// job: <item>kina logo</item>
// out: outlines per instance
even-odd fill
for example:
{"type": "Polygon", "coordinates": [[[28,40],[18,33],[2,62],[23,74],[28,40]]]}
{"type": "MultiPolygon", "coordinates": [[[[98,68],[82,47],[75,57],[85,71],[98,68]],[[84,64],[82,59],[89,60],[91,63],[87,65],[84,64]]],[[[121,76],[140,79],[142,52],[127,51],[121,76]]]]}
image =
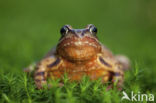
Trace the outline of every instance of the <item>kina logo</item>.
{"type": "Polygon", "coordinates": [[[154,101],[154,94],[141,94],[140,92],[136,93],[135,94],[132,90],[131,92],[131,95],[129,96],[125,91],[121,92],[123,93],[123,95],[121,99],[122,100],[135,101],[154,101]]]}

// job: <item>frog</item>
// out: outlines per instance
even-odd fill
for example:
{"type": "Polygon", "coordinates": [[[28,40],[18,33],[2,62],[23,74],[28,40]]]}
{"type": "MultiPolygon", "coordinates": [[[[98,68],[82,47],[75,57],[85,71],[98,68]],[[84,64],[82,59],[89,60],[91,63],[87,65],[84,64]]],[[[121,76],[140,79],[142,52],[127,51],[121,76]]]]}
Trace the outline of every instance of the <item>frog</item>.
{"type": "MultiPolygon", "coordinates": [[[[124,72],[130,68],[130,63],[129,58],[123,55],[115,55],[105,46],[100,42],[97,36],[97,32],[98,32],[97,28],[92,24],[88,24],[85,28],[81,29],[75,29],[70,25],[65,25],[60,29],[60,33],[61,35],[56,47],[52,48],[39,62],[34,65],[35,68],[34,73],[34,78],[35,84],[38,89],[42,89],[44,85],[47,85],[47,80],[50,79],[50,80],[63,79],[65,73],[67,74],[69,81],[73,81],[80,82],[84,76],[88,76],[90,80],[96,80],[100,79],[103,84],[109,83],[108,82],[112,84],[115,83],[120,87],[122,86],[124,79],[124,72]]],[[[27,71],[29,70],[24,70],[27,71]]]]}

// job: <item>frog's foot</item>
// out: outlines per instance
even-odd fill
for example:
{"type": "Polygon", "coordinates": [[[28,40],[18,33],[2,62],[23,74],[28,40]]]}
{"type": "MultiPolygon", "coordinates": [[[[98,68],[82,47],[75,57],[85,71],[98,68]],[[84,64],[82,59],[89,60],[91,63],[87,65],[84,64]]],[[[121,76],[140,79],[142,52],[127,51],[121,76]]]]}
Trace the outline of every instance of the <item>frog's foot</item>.
{"type": "Polygon", "coordinates": [[[33,63],[28,66],[29,67],[24,68],[24,70],[22,70],[26,73],[31,73],[35,71],[36,63],[33,63]]]}
{"type": "Polygon", "coordinates": [[[116,55],[115,57],[120,64],[122,65],[121,69],[124,71],[130,69],[130,62],[129,58],[125,57],[127,56],[121,55],[116,55]]]}

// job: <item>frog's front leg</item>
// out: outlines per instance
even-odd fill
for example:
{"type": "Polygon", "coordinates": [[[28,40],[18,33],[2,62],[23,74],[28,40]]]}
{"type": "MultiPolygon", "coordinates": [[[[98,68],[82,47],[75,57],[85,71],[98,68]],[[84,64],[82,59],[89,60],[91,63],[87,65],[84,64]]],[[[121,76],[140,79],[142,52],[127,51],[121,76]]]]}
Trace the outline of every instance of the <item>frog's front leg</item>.
{"type": "Polygon", "coordinates": [[[43,85],[48,85],[50,84],[47,84],[47,80],[49,72],[52,72],[49,70],[52,70],[57,69],[60,62],[61,61],[60,58],[58,58],[54,56],[50,56],[45,58],[40,62],[38,63],[37,68],[35,72],[34,77],[35,83],[38,89],[44,88],[43,87],[43,85]]]}
{"type": "Polygon", "coordinates": [[[114,72],[110,71],[109,74],[109,81],[112,83],[107,87],[107,91],[108,90],[114,87],[114,86],[117,87],[118,90],[122,90],[123,80],[124,80],[124,76],[123,72],[114,72]]]}
{"type": "Polygon", "coordinates": [[[102,79],[104,83],[109,81],[110,83],[111,81],[111,84],[108,88],[108,89],[113,87],[114,84],[116,84],[116,86],[120,88],[121,87],[123,83],[124,73],[120,68],[121,68],[121,66],[118,62],[113,59],[109,58],[105,58],[101,56],[98,58],[98,63],[100,63],[100,65],[103,69],[104,70],[103,74],[104,72],[103,77],[102,79]]]}
{"type": "Polygon", "coordinates": [[[34,77],[35,83],[38,89],[40,89],[44,86],[42,85],[46,85],[47,84],[46,79],[47,79],[47,75],[46,68],[42,65],[41,64],[37,66],[37,70],[35,72],[34,77]]]}
{"type": "Polygon", "coordinates": [[[121,88],[123,84],[124,78],[124,73],[121,71],[117,72],[114,72],[112,77],[112,81],[115,85],[115,87],[116,85],[118,89],[122,89],[121,88]]]}

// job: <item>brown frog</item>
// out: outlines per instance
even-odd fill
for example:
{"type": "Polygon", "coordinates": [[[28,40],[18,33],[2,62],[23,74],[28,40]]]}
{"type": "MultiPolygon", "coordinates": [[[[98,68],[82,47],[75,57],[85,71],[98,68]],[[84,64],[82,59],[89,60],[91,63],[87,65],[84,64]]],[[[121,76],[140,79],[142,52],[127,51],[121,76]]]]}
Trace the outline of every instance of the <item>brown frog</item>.
{"type": "Polygon", "coordinates": [[[36,69],[35,68],[34,78],[36,85],[38,89],[42,88],[44,84],[47,84],[47,79],[55,79],[60,78],[61,80],[66,72],[68,75],[69,80],[74,81],[80,81],[84,75],[85,75],[89,76],[91,80],[95,80],[99,78],[101,78],[103,83],[110,82],[117,82],[118,85],[121,86],[123,82],[124,73],[124,69],[125,70],[129,68],[129,61],[127,57],[120,55],[114,56],[105,46],[100,43],[97,37],[97,29],[94,25],[90,24],[83,29],[73,29],[70,25],[66,25],[62,27],[60,31],[61,35],[61,37],[56,47],[51,50],[40,62],[35,65],[36,69]]]}

